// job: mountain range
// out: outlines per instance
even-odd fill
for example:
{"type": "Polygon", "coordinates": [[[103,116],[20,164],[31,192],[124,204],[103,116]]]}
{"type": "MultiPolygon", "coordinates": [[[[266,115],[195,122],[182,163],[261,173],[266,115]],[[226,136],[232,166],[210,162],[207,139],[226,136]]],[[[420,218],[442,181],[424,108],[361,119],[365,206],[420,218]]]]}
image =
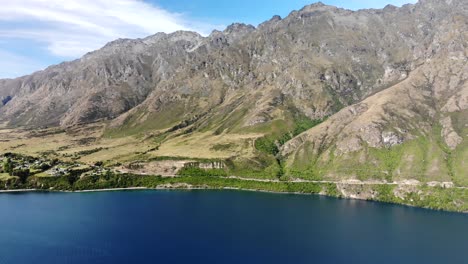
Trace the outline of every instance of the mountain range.
{"type": "Polygon", "coordinates": [[[292,12],[285,18],[276,16],[257,26],[235,23],[206,37],[194,32],[180,31],[169,34],[160,33],[141,39],[118,39],[74,61],[62,63],[21,78],[0,80],[0,122],[7,133],[2,134],[9,143],[2,143],[2,150],[41,153],[54,151],[55,155],[66,157],[80,153],[76,159],[86,161],[101,159],[114,166],[118,163],[144,162],[163,158],[169,167],[177,167],[176,162],[203,159],[218,160],[223,164],[218,166],[237,176],[276,179],[338,180],[448,182],[456,186],[468,186],[468,0],[420,0],[417,4],[353,11],[317,3],[292,12]],[[35,137],[51,139],[40,148],[21,146],[21,142],[35,137]],[[26,135],[12,140],[12,131],[20,131],[26,135]],[[39,135],[52,129],[59,132],[39,135]],[[62,133],[68,137],[67,141],[58,137],[62,133]],[[70,138],[92,140],[74,142],[70,138]]]}

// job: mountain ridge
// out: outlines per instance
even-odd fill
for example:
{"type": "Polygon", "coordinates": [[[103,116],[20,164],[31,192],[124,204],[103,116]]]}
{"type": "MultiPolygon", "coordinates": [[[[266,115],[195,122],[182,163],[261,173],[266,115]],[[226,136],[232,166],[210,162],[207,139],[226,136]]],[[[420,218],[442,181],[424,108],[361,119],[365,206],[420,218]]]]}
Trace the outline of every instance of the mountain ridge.
{"type": "MultiPolygon", "coordinates": [[[[18,79],[0,80],[0,111],[0,121],[7,129],[57,127],[72,131],[97,122],[103,126],[96,138],[97,142],[118,141],[128,137],[138,138],[140,144],[150,145],[145,153],[151,157],[200,155],[204,158],[220,157],[233,174],[258,175],[269,178],[302,178],[312,180],[368,179],[389,181],[415,179],[422,181],[447,181],[466,187],[468,116],[467,59],[468,5],[466,1],[444,1],[426,0],[398,7],[388,5],[382,9],[366,9],[353,11],[317,3],[292,12],[285,18],[274,16],[256,27],[235,22],[222,31],[214,31],[208,36],[186,31],[178,31],[170,34],[160,33],[140,39],[121,39],[110,42],[100,49],[71,62],[66,62],[18,79]]],[[[140,156],[133,150],[132,159],[140,156]]]]}

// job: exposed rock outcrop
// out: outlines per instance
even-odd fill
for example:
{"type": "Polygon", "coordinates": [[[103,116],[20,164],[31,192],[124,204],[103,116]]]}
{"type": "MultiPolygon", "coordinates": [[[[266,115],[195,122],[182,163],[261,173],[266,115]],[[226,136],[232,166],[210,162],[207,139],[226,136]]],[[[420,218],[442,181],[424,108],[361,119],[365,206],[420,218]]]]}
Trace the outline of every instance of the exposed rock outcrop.
{"type": "MultiPolygon", "coordinates": [[[[143,39],[119,39],[108,44],[98,51],[92,52],[77,60],[50,67],[45,70],[17,79],[0,81],[0,97],[12,96],[12,100],[0,109],[0,121],[7,121],[10,126],[30,126],[57,125],[66,126],[103,120],[117,120],[116,125],[133,120],[144,122],[140,117],[172,110],[175,104],[182,105],[177,122],[195,113],[201,113],[218,106],[225,109],[232,98],[244,95],[256,101],[266,101],[278,90],[298,109],[311,118],[320,118],[331,115],[343,107],[357,102],[404,79],[419,65],[430,59],[441,50],[445,27],[449,28],[457,21],[466,20],[466,1],[423,1],[415,5],[406,5],[401,8],[389,6],[382,10],[362,10],[354,12],[318,3],[293,12],[284,19],[276,16],[256,29],[252,25],[233,24],[222,32],[216,31],[206,38],[196,33],[180,31],[170,34],[159,33],[143,39]]],[[[466,92],[461,96],[454,96],[448,101],[447,110],[466,108],[466,92]]],[[[449,58],[459,57],[461,41],[455,41],[447,45],[454,51],[448,54],[449,58]]],[[[436,96],[444,96],[445,86],[438,80],[444,76],[435,77],[435,85],[442,88],[435,90],[436,96]]],[[[453,91],[460,80],[451,77],[449,85],[453,91]]],[[[242,104],[244,108],[253,110],[252,103],[246,100],[242,104]]],[[[257,118],[243,124],[249,125],[256,124],[261,119],[257,118]]],[[[270,115],[272,110],[264,109],[265,115],[270,115]]]]}

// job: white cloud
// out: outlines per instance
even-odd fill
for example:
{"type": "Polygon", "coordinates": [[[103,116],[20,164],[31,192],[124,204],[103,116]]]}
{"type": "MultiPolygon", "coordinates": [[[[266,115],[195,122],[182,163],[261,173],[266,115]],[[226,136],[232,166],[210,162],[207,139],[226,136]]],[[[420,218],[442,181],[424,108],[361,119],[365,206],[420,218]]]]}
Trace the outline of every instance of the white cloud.
{"type": "Polygon", "coordinates": [[[60,57],[73,58],[78,57],[89,51],[97,49],[112,40],[119,38],[129,38],[144,37],[159,32],[171,32],[179,30],[193,30],[205,35],[217,26],[191,21],[182,14],[169,12],[159,7],[137,0],[0,0],[0,38],[24,39],[42,43],[53,54],[60,57]],[[2,22],[9,27],[1,26],[2,22]]]}

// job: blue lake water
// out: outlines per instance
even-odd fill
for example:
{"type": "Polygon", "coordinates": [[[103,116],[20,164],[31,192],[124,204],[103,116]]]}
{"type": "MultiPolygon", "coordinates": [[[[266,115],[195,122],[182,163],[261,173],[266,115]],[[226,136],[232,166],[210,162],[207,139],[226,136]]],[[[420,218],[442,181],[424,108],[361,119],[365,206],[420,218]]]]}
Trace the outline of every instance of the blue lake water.
{"type": "Polygon", "coordinates": [[[228,191],[123,191],[119,192],[85,193],[32,193],[0,194],[0,263],[187,263],[392,263],[468,263],[468,215],[434,211],[365,201],[343,200],[314,196],[289,195],[228,191]]]}

